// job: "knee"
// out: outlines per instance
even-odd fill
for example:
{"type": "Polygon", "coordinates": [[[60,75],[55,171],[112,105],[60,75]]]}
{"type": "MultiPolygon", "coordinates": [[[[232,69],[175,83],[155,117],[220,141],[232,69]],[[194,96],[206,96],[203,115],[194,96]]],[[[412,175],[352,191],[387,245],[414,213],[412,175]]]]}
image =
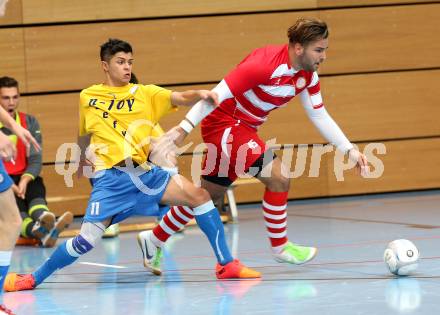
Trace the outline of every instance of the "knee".
{"type": "Polygon", "coordinates": [[[80,233],[72,239],[68,240],[66,246],[68,251],[71,256],[78,257],[85,254],[93,249],[99,238],[101,238],[104,231],[104,226],[99,226],[90,222],[86,222],[82,225],[80,233]]]}
{"type": "Polygon", "coordinates": [[[189,194],[189,199],[190,204],[189,206],[193,208],[203,204],[211,200],[210,193],[209,195],[208,191],[202,188],[197,188],[189,194]]]}
{"type": "Polygon", "coordinates": [[[216,191],[212,193],[208,192],[210,197],[216,205],[217,204],[222,203],[223,199],[224,201],[224,195],[225,197],[226,190],[224,191],[216,191]]]}
{"type": "Polygon", "coordinates": [[[288,191],[290,186],[290,179],[283,176],[278,176],[273,178],[272,179],[268,184],[267,187],[270,191],[279,192],[283,192],[288,191]]]}
{"type": "Polygon", "coordinates": [[[1,238],[6,240],[13,239],[15,243],[16,238],[20,232],[21,228],[22,221],[20,217],[12,219],[7,220],[3,220],[5,219],[0,220],[0,236],[1,238]]]}
{"type": "Polygon", "coordinates": [[[4,226],[9,226],[10,228],[16,230],[14,231],[19,231],[23,222],[21,216],[17,214],[18,215],[13,215],[10,221],[5,223],[8,223],[4,226]]]}
{"type": "Polygon", "coordinates": [[[3,224],[1,229],[1,234],[4,235],[14,235],[14,237],[17,237],[20,232],[22,223],[21,217],[8,222],[5,223],[7,224],[3,224]]]}
{"type": "Polygon", "coordinates": [[[94,242],[85,238],[80,234],[78,235],[72,239],[68,240],[66,245],[67,249],[67,250],[71,256],[78,257],[85,254],[90,251],[94,248],[94,242]]]}

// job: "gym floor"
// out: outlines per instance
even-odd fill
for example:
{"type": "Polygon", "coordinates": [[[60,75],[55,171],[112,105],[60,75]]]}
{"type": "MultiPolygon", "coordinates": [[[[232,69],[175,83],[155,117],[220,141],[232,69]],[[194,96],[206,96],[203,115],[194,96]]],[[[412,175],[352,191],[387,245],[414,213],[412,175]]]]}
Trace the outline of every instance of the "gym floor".
{"type": "MultiPolygon", "coordinates": [[[[440,314],[440,287],[437,282],[440,277],[440,258],[438,251],[440,240],[440,190],[333,198],[288,202],[288,231],[291,241],[319,247],[318,256],[311,262],[302,266],[279,264],[272,259],[259,204],[239,206],[239,224],[225,224],[229,243],[234,255],[250,266],[264,273],[262,280],[234,281],[216,281],[214,273],[215,260],[207,240],[197,227],[190,227],[170,239],[165,248],[164,273],[160,278],[145,271],[141,263],[141,254],[137,246],[136,233],[124,233],[113,239],[104,239],[95,250],[83,257],[76,263],[56,273],[34,291],[4,293],[4,303],[18,314],[92,314],[123,315],[138,314],[308,314],[440,314]],[[421,252],[418,271],[410,277],[396,277],[389,273],[382,259],[387,242],[404,237],[414,242],[421,252]]],[[[48,257],[53,250],[27,247],[16,247],[10,271],[31,272],[48,257]]]]}

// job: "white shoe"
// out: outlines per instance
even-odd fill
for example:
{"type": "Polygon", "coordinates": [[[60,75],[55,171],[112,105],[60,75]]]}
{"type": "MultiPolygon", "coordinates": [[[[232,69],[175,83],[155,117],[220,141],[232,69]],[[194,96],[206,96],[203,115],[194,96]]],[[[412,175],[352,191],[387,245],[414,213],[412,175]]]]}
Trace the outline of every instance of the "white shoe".
{"type": "Polygon", "coordinates": [[[119,224],[117,223],[115,224],[113,224],[106,228],[106,229],[102,237],[105,238],[112,238],[118,236],[120,232],[119,228],[119,224]]]}
{"type": "Polygon", "coordinates": [[[53,228],[45,238],[41,240],[43,248],[44,247],[45,247],[49,248],[54,247],[60,234],[73,222],[74,218],[73,214],[71,212],[67,211],[61,216],[57,219],[53,228]]]}
{"type": "Polygon", "coordinates": [[[310,261],[316,256],[317,252],[317,248],[311,247],[302,246],[288,242],[284,247],[281,253],[277,254],[273,254],[275,260],[282,263],[289,263],[298,265],[303,264],[310,261]]]}
{"type": "Polygon", "coordinates": [[[160,276],[162,273],[161,269],[162,251],[160,247],[156,247],[151,240],[151,234],[154,233],[150,230],[144,231],[139,233],[137,237],[138,243],[141,249],[143,257],[143,261],[144,267],[151,271],[154,274],[160,276]]]}
{"type": "Polygon", "coordinates": [[[41,240],[53,229],[55,224],[56,218],[54,214],[48,211],[44,211],[40,216],[35,223],[33,229],[32,227],[32,232],[33,236],[41,240]]]}

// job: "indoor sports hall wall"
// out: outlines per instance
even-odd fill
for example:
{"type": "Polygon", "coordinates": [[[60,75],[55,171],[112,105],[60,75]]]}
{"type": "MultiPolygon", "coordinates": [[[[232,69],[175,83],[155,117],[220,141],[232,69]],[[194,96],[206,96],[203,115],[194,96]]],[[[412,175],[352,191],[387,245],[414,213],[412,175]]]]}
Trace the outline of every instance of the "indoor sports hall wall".
{"type": "MultiPolygon", "coordinates": [[[[78,91],[103,79],[98,56],[99,45],[111,36],[132,42],[135,52],[134,71],[142,83],[156,84],[172,89],[211,88],[251,50],[264,45],[286,43],[286,28],[300,17],[317,17],[326,21],[330,28],[330,44],[326,61],[320,70],[323,97],[327,109],[350,139],[362,148],[371,143],[384,143],[386,155],[375,154],[384,164],[384,174],[375,180],[357,177],[353,169],[344,172],[344,181],[337,181],[333,166],[334,152],[323,154],[318,177],[309,177],[312,147],[308,151],[305,174],[292,180],[289,198],[303,198],[422,189],[440,188],[440,109],[439,103],[440,49],[440,1],[380,0],[316,0],[228,1],[180,0],[153,1],[125,0],[123,5],[115,1],[19,0],[11,0],[6,3],[5,17],[0,18],[0,75],[14,76],[21,83],[21,109],[36,116],[40,121],[44,138],[44,176],[52,209],[59,212],[69,210],[79,214],[83,213],[90,189],[87,180],[73,180],[74,188],[67,188],[62,177],[55,172],[55,162],[62,166],[64,159],[56,159],[57,148],[63,143],[76,141],[78,91]]],[[[299,102],[295,100],[287,107],[274,112],[261,130],[262,139],[276,138],[277,144],[323,144],[324,140],[307,119],[299,102]]],[[[238,202],[260,201],[264,188],[258,184],[237,186],[235,195],[238,202]]],[[[177,124],[185,114],[183,110],[164,119],[163,126],[167,128],[177,124]]],[[[192,154],[181,157],[180,166],[183,174],[190,176],[192,154]]],[[[198,128],[189,139],[196,146],[201,140],[198,128]]]]}

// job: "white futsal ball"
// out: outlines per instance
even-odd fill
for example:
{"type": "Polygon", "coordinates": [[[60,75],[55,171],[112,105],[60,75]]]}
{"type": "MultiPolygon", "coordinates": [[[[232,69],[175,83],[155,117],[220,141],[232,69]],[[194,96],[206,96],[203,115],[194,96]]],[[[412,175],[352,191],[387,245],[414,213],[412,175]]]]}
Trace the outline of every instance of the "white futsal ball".
{"type": "Polygon", "coordinates": [[[419,258],[419,252],[417,248],[411,241],[404,239],[399,239],[393,241],[389,243],[384,253],[384,260],[390,272],[396,275],[406,276],[410,274],[416,270],[418,265],[417,262],[419,258]]]}

